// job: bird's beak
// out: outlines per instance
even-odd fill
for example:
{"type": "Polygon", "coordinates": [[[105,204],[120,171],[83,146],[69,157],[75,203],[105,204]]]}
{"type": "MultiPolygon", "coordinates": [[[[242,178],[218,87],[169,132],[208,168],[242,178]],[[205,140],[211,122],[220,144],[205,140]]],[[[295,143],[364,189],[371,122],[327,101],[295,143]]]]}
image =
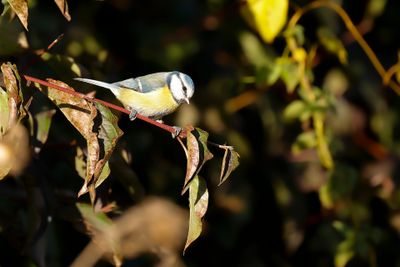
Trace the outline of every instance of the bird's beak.
{"type": "Polygon", "coordinates": [[[189,98],[185,98],[185,102],[188,104],[190,104],[189,98]]]}

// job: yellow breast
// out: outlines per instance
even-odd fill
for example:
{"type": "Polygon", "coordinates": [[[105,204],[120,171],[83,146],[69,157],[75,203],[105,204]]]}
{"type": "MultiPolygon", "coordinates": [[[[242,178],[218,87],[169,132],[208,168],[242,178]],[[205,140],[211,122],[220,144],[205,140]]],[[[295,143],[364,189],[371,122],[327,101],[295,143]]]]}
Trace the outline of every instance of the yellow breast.
{"type": "Polygon", "coordinates": [[[179,105],[174,99],[171,94],[170,90],[166,87],[149,92],[145,93],[141,93],[130,89],[120,89],[118,98],[126,108],[131,108],[135,110],[140,114],[149,117],[156,118],[160,118],[174,111],[179,105]]]}

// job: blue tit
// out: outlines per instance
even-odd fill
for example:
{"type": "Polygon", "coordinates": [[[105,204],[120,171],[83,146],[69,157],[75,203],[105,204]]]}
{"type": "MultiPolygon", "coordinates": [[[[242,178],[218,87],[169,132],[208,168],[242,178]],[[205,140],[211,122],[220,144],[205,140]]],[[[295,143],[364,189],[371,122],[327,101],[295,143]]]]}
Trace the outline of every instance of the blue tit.
{"type": "Polygon", "coordinates": [[[131,111],[130,118],[131,120],[135,119],[137,113],[153,119],[161,120],[163,116],[170,114],[174,111],[183,103],[189,103],[189,99],[194,95],[194,84],[191,78],[186,74],[176,71],[170,72],[161,72],[150,74],[113,83],[109,83],[85,78],[74,78],[76,80],[95,85],[101,87],[109,89],[124,106],[127,109],[131,111]]]}

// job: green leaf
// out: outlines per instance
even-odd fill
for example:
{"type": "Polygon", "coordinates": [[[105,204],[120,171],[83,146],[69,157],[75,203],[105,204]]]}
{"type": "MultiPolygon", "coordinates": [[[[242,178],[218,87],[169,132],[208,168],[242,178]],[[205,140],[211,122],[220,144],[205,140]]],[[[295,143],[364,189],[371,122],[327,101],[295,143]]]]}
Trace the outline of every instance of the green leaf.
{"type": "Polygon", "coordinates": [[[317,143],[317,149],[318,155],[322,165],[327,169],[331,169],[334,167],[334,163],[329,148],[328,143],[325,136],[324,123],[325,114],[321,112],[316,111],[313,115],[313,122],[317,143]]]}
{"type": "Polygon", "coordinates": [[[336,55],[341,63],[343,64],[347,64],[347,52],[343,44],[339,38],[335,36],[335,35],[329,28],[325,27],[318,28],[317,35],[322,46],[328,51],[336,55]]]}
{"type": "Polygon", "coordinates": [[[189,187],[189,206],[190,210],[189,217],[189,225],[188,234],[185,246],[184,251],[189,247],[191,243],[195,241],[200,235],[202,231],[202,220],[207,210],[208,206],[208,202],[209,196],[205,180],[197,175],[190,181],[189,187]]]}
{"type": "Polygon", "coordinates": [[[22,24],[27,31],[28,29],[28,1],[26,0],[7,0],[10,5],[12,9],[17,15],[22,24]]]}
{"type": "Polygon", "coordinates": [[[285,24],[287,19],[288,5],[289,0],[249,0],[245,2],[248,4],[245,7],[244,14],[245,18],[251,25],[257,29],[261,36],[267,43],[271,43],[283,28],[285,24]]]}
{"type": "Polygon", "coordinates": [[[285,57],[281,57],[276,60],[276,64],[279,65],[280,73],[280,77],[285,84],[288,92],[291,94],[299,83],[300,79],[300,75],[299,68],[298,64],[289,58],[285,57]]]}
{"type": "Polygon", "coordinates": [[[300,117],[307,109],[307,105],[304,101],[300,100],[294,100],[287,106],[286,107],[283,112],[283,117],[285,121],[292,121],[300,117]]]}
{"type": "Polygon", "coordinates": [[[225,151],[222,162],[220,177],[220,181],[218,185],[219,186],[224,182],[225,182],[230,175],[239,165],[239,154],[235,151],[234,151],[233,147],[225,146],[224,147],[225,151]]]}
{"type": "Polygon", "coordinates": [[[8,99],[8,95],[0,86],[0,140],[2,135],[3,136],[7,130],[9,125],[9,114],[8,99]]]}
{"type": "Polygon", "coordinates": [[[291,149],[293,153],[297,153],[305,149],[315,148],[317,146],[317,142],[315,132],[311,131],[306,131],[308,132],[304,132],[298,135],[294,144],[293,144],[291,149]]]}
{"type": "Polygon", "coordinates": [[[213,154],[209,150],[207,146],[208,132],[204,131],[199,128],[188,127],[186,128],[187,136],[187,169],[185,177],[185,180],[182,192],[182,195],[187,191],[189,182],[198,174],[202,167],[204,163],[212,158],[213,154]]]}
{"type": "Polygon", "coordinates": [[[356,232],[345,225],[341,222],[337,221],[333,223],[334,227],[345,236],[345,239],[340,242],[337,247],[336,250],[334,257],[334,263],[335,267],[345,267],[350,260],[354,257],[355,253],[355,248],[357,241],[357,236],[356,232]]]}
{"type": "Polygon", "coordinates": [[[239,40],[242,47],[244,53],[248,60],[254,65],[258,67],[266,67],[270,69],[273,68],[276,56],[274,52],[270,49],[265,48],[258,38],[250,32],[244,32],[240,34],[240,38],[239,40]]]}
{"type": "Polygon", "coordinates": [[[56,110],[52,109],[48,110],[42,111],[34,115],[35,127],[35,133],[36,143],[34,146],[34,152],[38,154],[40,151],[43,145],[46,143],[48,136],[52,120],[53,115],[55,114],[56,110]]]}

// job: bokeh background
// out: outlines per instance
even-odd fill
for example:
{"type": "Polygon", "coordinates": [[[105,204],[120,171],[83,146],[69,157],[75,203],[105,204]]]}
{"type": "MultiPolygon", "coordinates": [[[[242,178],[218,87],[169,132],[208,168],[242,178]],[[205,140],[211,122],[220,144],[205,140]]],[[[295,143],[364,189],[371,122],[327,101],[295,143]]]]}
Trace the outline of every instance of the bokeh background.
{"type": "MultiPolygon", "coordinates": [[[[296,137],[305,130],[304,122],[286,122],[283,114],[286,107],[300,96],[295,92],[288,92],[287,83],[279,79],[273,85],[257,81],[263,60],[272,65],[275,58],[287,52],[285,39],[280,36],[271,44],[266,44],[246,21],[241,11],[242,1],[208,0],[133,1],[129,0],[93,1],[69,1],[70,23],[63,17],[54,2],[29,0],[29,31],[25,33],[26,45],[6,47],[23,29],[18,20],[0,21],[0,61],[11,61],[17,65],[21,73],[44,79],[49,77],[63,81],[86,93],[94,88],[73,82],[72,59],[85,77],[111,82],[159,71],[178,70],[189,74],[194,80],[196,91],[190,106],[185,105],[164,120],[171,125],[193,124],[209,132],[212,142],[233,145],[240,155],[240,166],[222,186],[217,188],[220,162],[216,160],[207,164],[202,171],[210,189],[210,200],[203,233],[181,257],[186,266],[400,266],[400,191],[398,186],[400,145],[399,120],[400,97],[389,88],[385,87],[368,58],[347,31],[339,17],[333,11],[322,9],[308,13],[300,22],[304,29],[305,47],[318,46],[313,72],[313,84],[331,92],[333,104],[327,112],[326,126],[329,146],[335,163],[334,170],[328,171],[322,167],[314,149],[306,149],[297,154],[292,153],[296,137]],[[318,33],[322,28],[331,30],[335,39],[342,41],[347,53],[347,64],[342,64],[335,54],[323,48],[318,33]],[[35,51],[45,48],[62,33],[64,37],[48,51],[52,57],[38,60],[35,51]],[[333,201],[328,208],[323,202],[321,188],[328,183],[333,201]]],[[[37,235],[44,240],[47,266],[68,266],[91,240],[72,221],[72,208],[82,182],[71,164],[75,151],[71,142],[83,142],[78,134],[58,111],[54,116],[48,139],[38,158],[34,158],[22,178],[7,178],[0,183],[0,265],[5,266],[36,266],[30,249],[38,240],[29,229],[30,214],[51,214],[52,220],[37,235]],[[44,210],[38,211],[32,200],[44,200],[44,210]],[[28,174],[40,169],[40,177],[28,174]]],[[[180,146],[167,132],[140,121],[131,122],[123,115],[119,124],[124,133],[119,150],[129,154],[129,165],[120,166],[117,159],[111,160],[111,177],[97,190],[110,204],[113,200],[121,213],[147,196],[163,197],[186,209],[188,196],[180,196],[186,165],[185,156],[180,146]],[[135,189],[127,191],[127,182],[135,189]],[[127,171],[130,179],[124,179],[127,171]]],[[[370,0],[366,1],[336,1],[344,8],[386,68],[395,64],[398,58],[400,18],[400,5],[398,1],[370,0]]],[[[125,260],[123,266],[154,266],[146,255],[125,260]]],[[[52,105],[39,93],[34,93],[33,110],[52,105]]],[[[97,90],[96,97],[113,102],[113,96],[106,90],[97,90]]],[[[289,16],[299,7],[310,1],[290,1],[289,16]]],[[[222,158],[222,151],[212,150],[216,158],[222,158]]],[[[108,261],[101,261],[96,266],[109,266],[108,261]]]]}

